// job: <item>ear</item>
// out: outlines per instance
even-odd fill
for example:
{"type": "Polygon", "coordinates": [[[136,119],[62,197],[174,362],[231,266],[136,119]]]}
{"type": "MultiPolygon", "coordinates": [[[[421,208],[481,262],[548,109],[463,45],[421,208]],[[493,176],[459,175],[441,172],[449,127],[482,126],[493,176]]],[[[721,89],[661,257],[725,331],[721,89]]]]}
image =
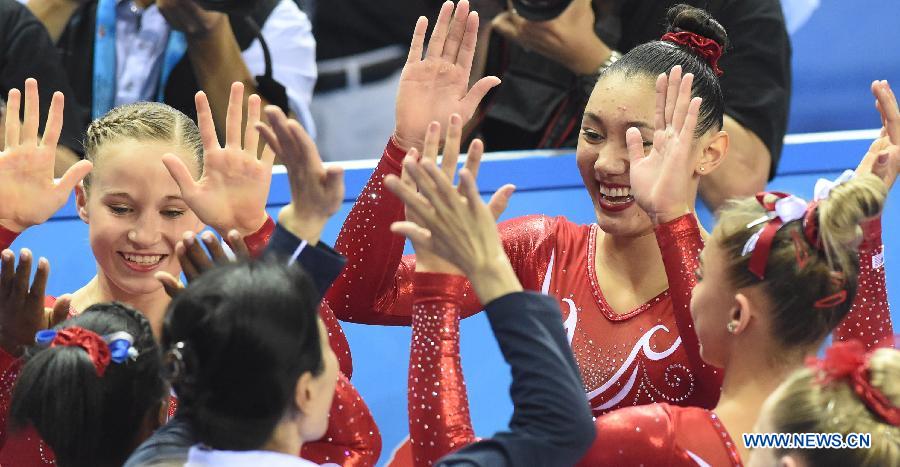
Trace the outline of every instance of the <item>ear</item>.
{"type": "Polygon", "coordinates": [[[745,294],[740,292],[734,295],[734,304],[729,319],[729,323],[734,323],[735,325],[734,335],[737,335],[743,332],[749,326],[752,315],[754,312],[751,302],[745,294]]]}
{"type": "Polygon", "coordinates": [[[724,131],[720,131],[710,137],[705,146],[702,154],[697,162],[695,169],[695,173],[701,175],[707,175],[716,169],[725,159],[729,145],[729,134],[724,131]]]}
{"type": "Polygon", "coordinates": [[[298,379],[295,388],[295,397],[294,395],[295,405],[301,414],[305,414],[310,412],[309,408],[313,401],[313,393],[312,384],[314,379],[311,372],[305,372],[298,379]]]}
{"type": "Polygon", "coordinates": [[[88,211],[86,206],[87,202],[87,194],[83,185],[81,182],[76,185],[75,189],[76,199],[76,208],[79,216],[86,224],[90,224],[88,211]]]}

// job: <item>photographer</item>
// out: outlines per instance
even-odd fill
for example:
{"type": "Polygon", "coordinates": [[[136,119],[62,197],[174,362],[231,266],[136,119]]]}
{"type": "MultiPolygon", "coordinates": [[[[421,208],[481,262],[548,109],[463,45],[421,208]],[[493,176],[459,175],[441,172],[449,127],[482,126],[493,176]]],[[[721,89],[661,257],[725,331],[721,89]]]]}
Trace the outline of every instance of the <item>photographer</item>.
{"type": "Polygon", "coordinates": [[[115,106],[140,101],[162,101],[195,118],[194,95],[200,89],[208,95],[217,130],[223,131],[231,82],[242,81],[249,94],[260,94],[266,103],[276,104],[293,112],[310,132],[314,130],[308,107],[316,77],[315,62],[315,45],[309,20],[292,0],[259,0],[253,1],[211,0],[29,0],[27,5],[44,24],[63,53],[63,61],[78,99],[96,118],[115,106]],[[270,50],[271,64],[267,64],[263,46],[258,37],[256,24],[270,50]],[[271,80],[264,77],[267,65],[271,65],[271,80]],[[274,80],[286,89],[280,92],[274,80]]]}
{"type": "Polygon", "coordinates": [[[482,37],[490,35],[489,45],[480,58],[486,75],[500,76],[504,82],[489,95],[476,115],[471,136],[483,138],[488,150],[574,147],[579,137],[582,112],[600,71],[635,46],[660,37],[664,31],[666,10],[678,2],[705,8],[728,32],[730,44],[718,65],[724,72],[720,80],[725,95],[726,111],[724,129],[731,138],[728,156],[721,167],[701,183],[701,197],[712,210],[729,198],[751,195],[761,190],[775,173],[786,129],[790,92],[790,44],[779,0],[712,0],[708,1],[602,0],[514,0],[510,9],[504,8],[505,0],[480,0],[472,6],[482,14],[482,37]],[[499,11],[490,22],[489,10],[499,11]]]}

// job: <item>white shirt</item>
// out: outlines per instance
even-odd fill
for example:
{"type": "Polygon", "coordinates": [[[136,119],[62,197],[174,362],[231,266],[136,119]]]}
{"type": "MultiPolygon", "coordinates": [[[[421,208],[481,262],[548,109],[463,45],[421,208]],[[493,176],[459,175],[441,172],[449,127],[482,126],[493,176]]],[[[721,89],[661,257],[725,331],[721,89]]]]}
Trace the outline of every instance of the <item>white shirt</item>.
{"type": "MultiPolygon", "coordinates": [[[[262,467],[315,467],[320,466],[297,456],[269,451],[225,451],[209,449],[200,445],[195,445],[190,449],[185,467],[262,467]]],[[[332,466],[336,464],[325,464],[332,466]]]]}
{"type": "MultiPolygon", "coordinates": [[[[142,10],[131,0],[117,0],[116,51],[116,106],[141,101],[154,101],[159,93],[158,86],[169,33],[171,29],[154,3],[142,10]]],[[[305,13],[301,11],[293,0],[281,0],[261,27],[262,35],[266,41],[271,53],[273,77],[286,88],[289,108],[297,117],[311,136],[315,137],[315,127],[309,108],[317,75],[315,57],[315,41],[312,34],[312,25],[305,13]]],[[[258,40],[254,39],[250,46],[242,52],[243,59],[252,76],[264,75],[265,63],[262,48],[258,40]]],[[[28,0],[19,0],[22,4],[28,0]]]]}

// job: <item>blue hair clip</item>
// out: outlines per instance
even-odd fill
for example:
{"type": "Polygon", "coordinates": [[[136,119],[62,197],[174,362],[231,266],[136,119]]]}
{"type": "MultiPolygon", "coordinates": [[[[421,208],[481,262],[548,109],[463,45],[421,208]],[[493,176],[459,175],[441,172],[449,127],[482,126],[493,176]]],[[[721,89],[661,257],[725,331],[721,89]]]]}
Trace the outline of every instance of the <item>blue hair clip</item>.
{"type": "Polygon", "coordinates": [[[104,340],[106,340],[110,349],[111,361],[118,364],[125,362],[129,358],[136,359],[139,353],[133,346],[133,338],[128,332],[118,332],[104,336],[104,340]]]}
{"type": "Polygon", "coordinates": [[[57,331],[50,329],[47,329],[39,331],[35,334],[35,343],[40,346],[46,346],[50,345],[57,335],[57,331]]]}

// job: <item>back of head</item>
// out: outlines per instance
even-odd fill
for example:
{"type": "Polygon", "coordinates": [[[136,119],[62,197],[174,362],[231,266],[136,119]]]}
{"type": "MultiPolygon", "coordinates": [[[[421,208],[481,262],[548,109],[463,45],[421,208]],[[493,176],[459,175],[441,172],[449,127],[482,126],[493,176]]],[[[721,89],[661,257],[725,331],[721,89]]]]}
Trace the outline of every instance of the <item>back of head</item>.
{"type": "Polygon", "coordinates": [[[163,330],[163,346],[168,349],[174,389],[179,398],[179,409],[190,421],[199,441],[213,448],[227,450],[258,450],[271,436],[277,424],[293,408],[296,380],[307,371],[315,375],[324,369],[317,318],[318,294],[310,278],[299,266],[288,266],[273,260],[229,264],[205,273],[171,303],[163,330]]]}
{"type": "MultiPolygon", "coordinates": [[[[692,95],[703,99],[700,110],[695,136],[700,136],[711,130],[718,130],[722,128],[724,115],[724,98],[718,77],[708,60],[691,47],[664,40],[657,40],[642,44],[630,50],[603,72],[602,77],[608,74],[621,73],[627,77],[640,76],[655,80],[657,76],[664,73],[668,74],[674,66],[680,65],[685,73],[692,73],[694,77],[692,95]]],[[[728,48],[729,42],[725,29],[705,10],[678,3],[667,11],[667,33],[690,32],[719,44],[723,51],[728,48]]]]}
{"type": "MultiPolygon", "coordinates": [[[[116,107],[92,122],[87,129],[84,145],[86,159],[97,164],[98,149],[105,143],[123,140],[152,140],[172,142],[185,148],[196,157],[198,169],[202,171],[203,163],[203,148],[197,124],[182,112],[163,103],[151,102],[140,102],[116,107]]],[[[87,189],[91,184],[91,176],[89,173],[83,183],[87,189]]]]}
{"type": "MultiPolygon", "coordinates": [[[[867,449],[805,449],[800,452],[780,450],[775,454],[779,457],[788,454],[805,459],[808,465],[831,467],[855,466],[868,467],[900,465],[900,427],[892,425],[873,412],[853,389],[850,382],[845,379],[824,383],[820,379],[822,375],[814,369],[805,368],[796,372],[779,388],[770,410],[773,431],[781,433],[841,433],[847,440],[847,435],[852,433],[871,434],[871,447],[867,449]]],[[[873,388],[885,396],[888,402],[895,407],[900,407],[900,351],[892,349],[878,349],[872,354],[868,363],[868,378],[873,388]]]]}
{"type": "Polygon", "coordinates": [[[884,183],[873,175],[862,175],[833,188],[829,197],[820,201],[810,220],[818,226],[819,248],[807,238],[802,220],[788,222],[778,230],[772,242],[765,271],[765,278],[761,280],[749,269],[752,253],[745,251],[748,240],[757,232],[764,228],[766,223],[758,221],[768,213],[755,198],[732,201],[721,210],[712,238],[724,249],[728,259],[730,280],[737,289],[762,284],[771,305],[771,334],[784,350],[803,350],[819,344],[824,337],[834,329],[850,310],[856,289],[859,268],[857,248],[862,237],[861,223],[880,214],[887,194],[884,183]]]}
{"type": "Polygon", "coordinates": [[[147,417],[156,417],[166,392],[161,370],[161,358],[148,321],[137,311],[121,303],[106,303],[91,306],[79,315],[58,325],[55,330],[79,327],[105,337],[124,332],[131,336],[136,354],[121,363],[110,363],[101,377],[85,349],[73,346],[35,347],[26,353],[26,361],[15,387],[11,404],[10,417],[14,428],[32,425],[53,450],[60,467],[121,465],[141,440],[138,436],[147,417]]]}

